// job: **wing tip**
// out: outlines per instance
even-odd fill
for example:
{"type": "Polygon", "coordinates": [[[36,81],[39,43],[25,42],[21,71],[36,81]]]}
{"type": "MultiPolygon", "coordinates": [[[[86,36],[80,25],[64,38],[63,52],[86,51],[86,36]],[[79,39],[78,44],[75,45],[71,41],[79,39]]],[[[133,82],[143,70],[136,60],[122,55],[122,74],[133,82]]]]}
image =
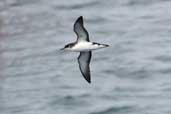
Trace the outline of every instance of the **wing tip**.
{"type": "Polygon", "coordinates": [[[83,20],[83,16],[80,16],[77,18],[83,20]]]}
{"type": "Polygon", "coordinates": [[[83,16],[79,16],[76,21],[77,22],[84,24],[83,23],[83,16]]]}
{"type": "Polygon", "coordinates": [[[91,80],[87,80],[88,83],[91,84],[91,80]]]}
{"type": "Polygon", "coordinates": [[[90,76],[85,76],[82,72],[82,74],[86,81],[90,84],[91,82],[91,76],[89,75],[90,76]]]}

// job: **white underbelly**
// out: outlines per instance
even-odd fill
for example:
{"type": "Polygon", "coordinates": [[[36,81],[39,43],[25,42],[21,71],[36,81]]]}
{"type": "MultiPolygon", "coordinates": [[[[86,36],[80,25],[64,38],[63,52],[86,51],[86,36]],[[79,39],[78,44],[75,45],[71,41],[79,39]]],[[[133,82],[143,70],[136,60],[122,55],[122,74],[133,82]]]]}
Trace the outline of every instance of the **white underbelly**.
{"type": "Polygon", "coordinates": [[[79,43],[72,48],[72,51],[89,51],[97,49],[102,48],[102,46],[96,45],[92,45],[92,43],[90,42],[83,42],[79,43]]]}

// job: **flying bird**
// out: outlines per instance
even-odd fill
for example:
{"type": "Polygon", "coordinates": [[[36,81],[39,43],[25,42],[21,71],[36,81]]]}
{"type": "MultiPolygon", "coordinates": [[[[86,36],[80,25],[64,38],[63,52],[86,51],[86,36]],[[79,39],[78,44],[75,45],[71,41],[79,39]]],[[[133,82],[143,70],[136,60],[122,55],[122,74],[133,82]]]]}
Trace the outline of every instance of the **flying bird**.
{"type": "Polygon", "coordinates": [[[90,65],[90,64],[92,53],[91,51],[94,50],[107,47],[110,46],[106,44],[102,44],[94,42],[90,42],[89,37],[89,35],[87,31],[84,26],[83,19],[83,17],[81,16],[75,21],[74,26],[74,32],[75,32],[77,36],[77,40],[75,42],[71,43],[68,44],[64,46],[65,47],[61,49],[61,50],[77,52],[80,52],[80,54],[77,59],[78,59],[79,68],[83,76],[87,81],[89,83],[91,83],[90,65]]]}

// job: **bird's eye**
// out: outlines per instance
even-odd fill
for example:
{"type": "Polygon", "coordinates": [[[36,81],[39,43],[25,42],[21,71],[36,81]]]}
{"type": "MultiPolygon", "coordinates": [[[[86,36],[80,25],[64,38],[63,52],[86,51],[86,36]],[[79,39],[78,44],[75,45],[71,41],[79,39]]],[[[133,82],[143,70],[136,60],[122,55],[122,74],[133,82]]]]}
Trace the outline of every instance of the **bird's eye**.
{"type": "Polygon", "coordinates": [[[70,45],[66,45],[65,48],[68,48],[69,46],[70,45]]]}

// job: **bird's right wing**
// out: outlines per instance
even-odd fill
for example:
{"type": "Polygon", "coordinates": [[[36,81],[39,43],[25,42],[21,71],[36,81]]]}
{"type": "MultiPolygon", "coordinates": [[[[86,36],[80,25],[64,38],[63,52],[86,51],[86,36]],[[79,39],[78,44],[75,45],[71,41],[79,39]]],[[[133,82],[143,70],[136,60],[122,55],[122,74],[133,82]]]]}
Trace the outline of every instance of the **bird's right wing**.
{"type": "Polygon", "coordinates": [[[91,83],[90,69],[89,65],[91,60],[91,54],[92,56],[91,51],[87,51],[89,52],[80,52],[80,54],[78,58],[79,67],[82,74],[85,79],[90,83],[91,83]]]}
{"type": "Polygon", "coordinates": [[[89,35],[87,31],[84,27],[83,21],[83,17],[81,15],[76,21],[74,24],[74,32],[76,33],[77,37],[77,42],[82,41],[89,41],[89,35]]]}

